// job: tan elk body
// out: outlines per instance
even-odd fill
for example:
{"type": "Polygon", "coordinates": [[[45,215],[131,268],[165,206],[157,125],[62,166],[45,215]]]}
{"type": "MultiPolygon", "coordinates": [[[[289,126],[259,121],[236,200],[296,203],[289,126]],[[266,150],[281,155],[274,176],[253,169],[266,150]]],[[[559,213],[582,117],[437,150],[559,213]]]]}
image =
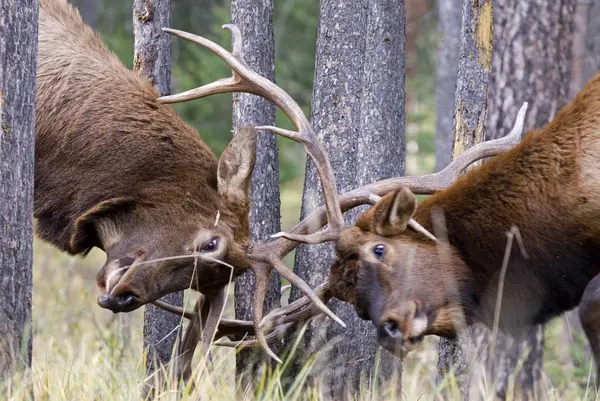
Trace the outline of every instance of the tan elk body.
{"type": "Polygon", "coordinates": [[[331,269],[329,281],[333,296],[352,303],[360,316],[373,322],[377,327],[381,345],[401,356],[418,346],[426,334],[452,337],[466,324],[478,321],[493,327],[500,274],[507,244],[507,234],[515,225],[522,239],[524,250],[513,244],[507,266],[499,318],[499,328],[511,332],[530,324],[543,323],[577,306],[587,285],[600,271],[600,74],[596,74],[571,103],[562,108],[552,121],[542,129],[530,131],[518,145],[471,170],[446,189],[432,195],[418,205],[407,181],[407,187],[389,192],[358,218],[356,225],[343,231],[336,245],[338,257],[331,269]],[[437,242],[407,226],[411,217],[439,238],[437,242]]]}

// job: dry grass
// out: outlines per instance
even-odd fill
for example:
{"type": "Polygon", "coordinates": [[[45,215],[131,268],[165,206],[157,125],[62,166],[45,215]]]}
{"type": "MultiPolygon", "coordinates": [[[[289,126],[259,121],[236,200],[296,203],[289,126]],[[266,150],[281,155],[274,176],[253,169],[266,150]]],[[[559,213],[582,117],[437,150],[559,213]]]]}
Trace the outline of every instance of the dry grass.
{"type": "MultiPolygon", "coordinates": [[[[144,358],[142,352],[142,311],[115,315],[96,306],[95,272],[103,260],[103,253],[94,251],[86,260],[69,258],[38,242],[36,246],[33,311],[34,321],[34,349],[32,373],[28,380],[14,378],[5,384],[7,388],[0,395],[0,399],[23,400],[26,383],[32,384],[37,400],[140,400],[144,379],[144,358]]],[[[235,350],[218,347],[215,351],[214,371],[210,375],[201,360],[196,364],[195,376],[198,386],[193,390],[188,388],[179,393],[174,389],[163,389],[156,395],[155,400],[197,399],[218,400],[316,400],[327,399],[325,388],[314,378],[307,380],[313,366],[309,361],[290,387],[285,390],[281,380],[282,370],[263,371],[256,390],[244,389],[236,382],[233,369],[235,350]]],[[[543,400],[597,399],[587,382],[592,366],[584,351],[584,344],[581,337],[566,335],[561,320],[549,324],[546,330],[546,348],[543,400]]],[[[359,400],[446,400],[459,399],[456,381],[450,376],[439,385],[435,383],[437,338],[429,338],[421,350],[406,359],[402,394],[394,394],[388,386],[366,387],[355,397],[359,400]]],[[[473,376],[479,375],[473,386],[479,399],[493,400],[493,386],[488,378],[474,371],[473,376]]]]}

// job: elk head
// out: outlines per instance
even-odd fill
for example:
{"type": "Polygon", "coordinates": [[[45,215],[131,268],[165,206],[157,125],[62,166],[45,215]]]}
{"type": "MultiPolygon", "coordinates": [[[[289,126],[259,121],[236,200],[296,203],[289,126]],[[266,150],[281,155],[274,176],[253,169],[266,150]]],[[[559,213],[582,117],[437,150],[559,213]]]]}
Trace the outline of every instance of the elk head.
{"type": "Polygon", "coordinates": [[[377,334],[380,344],[389,351],[400,357],[419,346],[425,335],[434,334],[452,338],[456,333],[455,322],[462,317],[458,289],[461,272],[456,267],[462,264],[460,258],[454,254],[450,246],[434,240],[409,226],[417,207],[415,197],[409,189],[403,188],[387,194],[370,209],[360,215],[354,227],[344,230],[336,244],[337,259],[331,268],[329,282],[334,284],[331,290],[334,297],[353,304],[359,317],[372,321],[377,328],[377,334]]]}
{"type": "Polygon", "coordinates": [[[251,174],[254,164],[256,133],[253,128],[244,128],[239,130],[221,156],[218,167],[216,188],[203,188],[204,194],[193,193],[193,189],[174,202],[171,196],[169,203],[161,204],[161,196],[152,197],[153,203],[147,206],[132,198],[114,198],[99,203],[77,219],[71,239],[71,248],[78,250],[93,244],[100,246],[107,253],[107,261],[97,275],[97,284],[102,294],[98,299],[99,305],[115,312],[127,312],[154,301],[169,293],[190,288],[209,294],[214,293],[250,266],[246,256],[250,242],[248,224],[250,205],[249,191],[251,174]]]}
{"type": "Polygon", "coordinates": [[[466,151],[441,172],[421,177],[400,177],[375,183],[341,196],[342,205],[347,199],[350,206],[356,205],[361,199],[375,205],[358,216],[355,226],[343,230],[336,244],[337,258],[331,268],[328,286],[331,296],[353,304],[359,317],[372,321],[376,327],[380,345],[397,356],[402,356],[418,347],[426,335],[432,334],[450,338],[456,336],[458,330],[468,322],[463,309],[470,299],[462,299],[467,291],[461,291],[469,285],[465,264],[454,247],[445,240],[443,216],[435,211],[427,209],[421,213],[417,213],[417,203],[413,192],[424,194],[431,193],[448,187],[465,168],[474,161],[497,154],[510,148],[521,139],[527,103],[519,111],[514,128],[506,137],[481,144],[466,151]],[[439,234],[437,239],[429,230],[439,234]]]}
{"type": "MultiPolygon", "coordinates": [[[[208,345],[219,327],[222,333],[248,331],[248,322],[235,322],[230,325],[218,325],[222,310],[224,287],[235,273],[250,267],[257,277],[253,305],[253,328],[257,341],[274,359],[279,360],[269,348],[262,327],[270,327],[269,320],[263,321],[263,305],[270,273],[273,268],[296,287],[320,310],[342,325],[342,321],[329,310],[317,293],[283,264],[282,258],[300,243],[314,244],[336,239],[344,224],[333,173],[328,159],[311,125],[298,105],[285,91],[249,68],[243,58],[241,33],[235,25],[225,25],[232,33],[233,48],[232,53],[205,38],[181,31],[165,28],[164,31],[201,45],[220,57],[233,71],[233,76],[178,94],[159,98],[159,103],[173,103],[192,100],[219,93],[248,92],[272,101],[288,116],[298,131],[292,131],[270,126],[243,129],[235,136],[219,162],[215,195],[210,201],[221,206],[195,215],[184,214],[190,218],[183,224],[174,225],[172,219],[178,213],[164,213],[178,205],[166,206],[157,211],[135,210],[124,215],[122,225],[130,230],[128,237],[134,242],[127,244],[117,241],[105,246],[109,255],[109,261],[99,275],[98,284],[108,292],[99,298],[100,305],[116,311],[128,311],[152,301],[158,306],[196,320],[200,307],[194,312],[190,313],[156,301],[162,295],[191,286],[206,295],[209,310],[202,314],[203,344],[208,345]],[[326,205],[327,229],[309,234],[301,223],[289,233],[278,233],[273,235],[276,240],[250,246],[248,220],[250,206],[249,187],[255,152],[255,130],[270,131],[301,143],[318,168],[326,205]],[[157,232],[157,236],[143,238],[142,233],[157,232]],[[163,243],[164,237],[160,232],[171,237],[168,244],[163,243]],[[139,249],[134,246],[136,240],[141,241],[145,241],[139,249]],[[173,233],[171,227],[184,227],[173,233]],[[154,253],[152,249],[161,249],[161,254],[154,253]],[[165,250],[171,254],[164,257],[165,250]]],[[[82,217],[81,227],[93,227],[93,222],[112,213],[113,219],[119,219],[118,208],[109,203],[82,217]]],[[[184,196],[194,205],[209,203],[198,192],[213,193],[204,185],[201,190],[184,196]]],[[[104,235],[112,227],[109,222],[89,231],[104,235]]],[[[197,332],[190,332],[186,347],[192,347],[200,339],[197,332]]],[[[125,199],[123,205],[130,207],[125,199]]]]}

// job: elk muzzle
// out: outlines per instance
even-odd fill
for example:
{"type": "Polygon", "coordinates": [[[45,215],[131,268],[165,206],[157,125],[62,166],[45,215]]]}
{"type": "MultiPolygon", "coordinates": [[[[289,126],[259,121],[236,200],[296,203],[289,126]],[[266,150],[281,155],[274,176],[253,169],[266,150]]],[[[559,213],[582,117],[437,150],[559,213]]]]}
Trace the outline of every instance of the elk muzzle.
{"type": "Polygon", "coordinates": [[[140,261],[141,251],[137,254],[108,261],[102,269],[98,273],[96,278],[98,287],[103,293],[97,299],[98,305],[115,313],[132,311],[144,304],[134,290],[129,287],[128,273],[135,263],[140,261]]]}
{"type": "Polygon", "coordinates": [[[403,358],[409,352],[417,348],[422,343],[428,324],[428,320],[425,314],[420,313],[417,302],[411,301],[403,303],[398,307],[383,313],[377,328],[378,340],[381,346],[396,356],[403,358]]]}

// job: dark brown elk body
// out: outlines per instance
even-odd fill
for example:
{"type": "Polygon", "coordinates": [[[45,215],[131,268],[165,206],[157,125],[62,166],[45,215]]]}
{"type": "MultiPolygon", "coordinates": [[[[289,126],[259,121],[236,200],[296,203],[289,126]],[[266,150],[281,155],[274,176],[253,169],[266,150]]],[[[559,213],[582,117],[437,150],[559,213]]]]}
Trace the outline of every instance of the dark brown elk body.
{"type": "Polygon", "coordinates": [[[453,337],[462,326],[477,321],[492,327],[493,323],[500,275],[507,243],[507,234],[514,225],[520,231],[526,254],[515,245],[511,251],[505,279],[498,327],[509,332],[531,324],[543,323],[578,305],[586,286],[600,271],[600,74],[597,74],[571,103],[565,106],[546,127],[530,132],[517,146],[464,175],[448,188],[429,197],[417,206],[414,195],[406,188],[389,193],[360,216],[355,226],[344,231],[337,243],[338,258],[332,267],[329,280],[334,297],[353,303],[359,315],[372,321],[377,328],[381,345],[400,356],[417,347],[426,334],[453,337]],[[406,226],[411,217],[439,238],[437,242],[406,226]]]}
{"type": "Polygon", "coordinates": [[[107,262],[98,274],[98,284],[104,295],[98,300],[102,305],[115,311],[129,311],[169,293],[191,287],[207,293],[228,283],[231,271],[228,267],[205,259],[184,259],[146,263],[142,262],[196,251],[234,266],[237,273],[249,266],[244,256],[249,243],[247,221],[249,209],[248,188],[254,153],[254,132],[250,131],[237,135],[221,158],[221,164],[194,130],[184,123],[171,107],[157,102],[158,94],[146,79],[125,67],[92,30],[83,23],[78,13],[63,0],[42,0],[40,12],[36,124],[35,214],[39,236],[68,253],[84,255],[95,246],[107,252],[107,262]],[[193,280],[195,262],[198,266],[193,280]]]}
{"type": "Polygon", "coordinates": [[[263,306],[271,270],[275,270],[300,289],[308,301],[340,324],[344,324],[303,280],[285,267],[282,259],[300,243],[320,243],[337,238],[343,227],[343,219],[332,168],[315,132],[298,104],[283,90],[248,67],[243,57],[241,31],[234,25],[224,25],[232,34],[232,53],[207,39],[169,28],[164,31],[201,45],[220,57],[233,70],[233,76],[178,94],[160,98],[148,80],[126,68],[65,0],[40,0],[40,14],[36,121],[35,216],[40,237],[72,255],[85,255],[95,246],[107,253],[107,261],[96,277],[100,290],[99,305],[117,312],[127,312],[151,302],[164,309],[191,319],[180,351],[179,368],[188,377],[194,348],[201,338],[206,351],[214,338],[226,336],[235,341],[253,334],[257,343],[275,360],[279,360],[267,345],[283,330],[291,330],[287,307],[273,311],[263,319],[263,306]],[[277,233],[273,241],[250,245],[248,218],[250,207],[249,189],[255,154],[257,130],[269,131],[301,143],[317,167],[325,200],[324,210],[308,217],[286,233],[277,233]],[[218,160],[193,129],[184,123],[168,104],[231,92],[248,92],[272,101],[288,116],[297,130],[293,131],[270,126],[241,128],[218,160]],[[228,282],[250,267],[256,276],[252,322],[221,320],[228,282]],[[187,288],[201,291],[206,296],[199,298],[194,313],[156,301],[164,295],[187,288]],[[274,328],[274,322],[282,315],[287,321],[267,336],[264,332],[274,328]],[[327,224],[327,229],[314,233],[309,229],[327,224]]]}

